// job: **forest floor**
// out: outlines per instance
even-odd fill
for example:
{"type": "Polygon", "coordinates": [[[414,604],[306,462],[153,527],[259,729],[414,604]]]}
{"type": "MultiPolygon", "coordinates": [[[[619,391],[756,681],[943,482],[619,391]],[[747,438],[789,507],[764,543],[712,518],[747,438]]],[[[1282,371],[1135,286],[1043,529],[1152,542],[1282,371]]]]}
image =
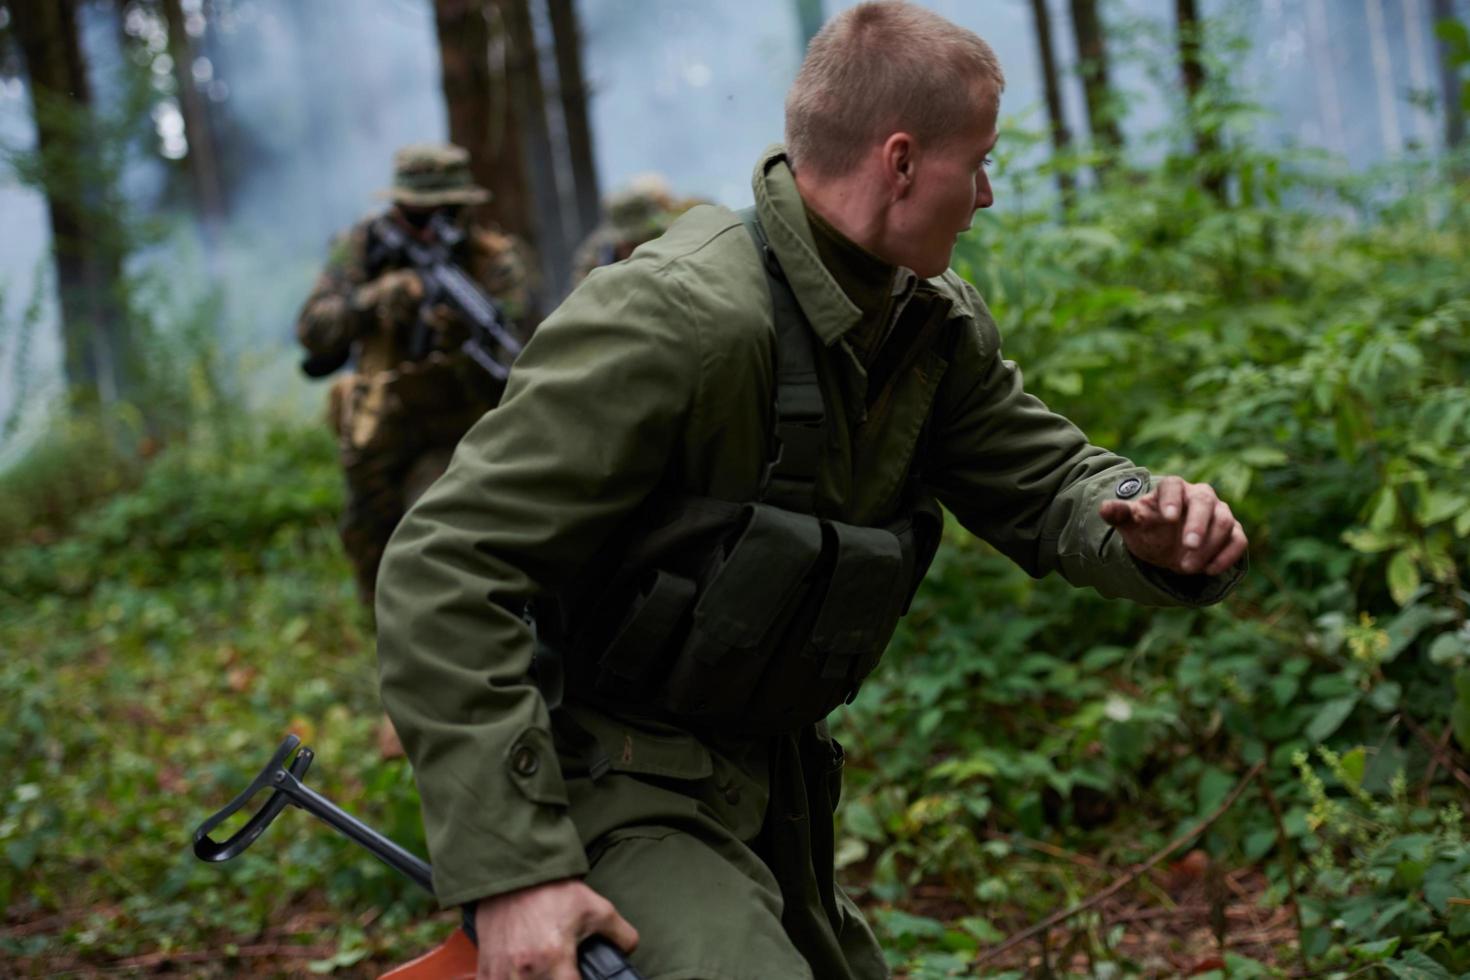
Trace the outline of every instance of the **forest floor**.
{"type": "MultiPolygon", "coordinates": [[[[1062,924],[1039,936],[990,958],[982,947],[981,962],[958,972],[912,974],[900,967],[894,974],[900,980],[921,976],[1095,977],[1120,975],[1114,965],[1096,963],[1088,952],[1099,930],[1110,933],[1111,961],[1133,964],[1125,975],[1152,978],[1224,975],[1227,954],[1240,954],[1259,965],[1291,970],[1283,955],[1293,947],[1296,933],[1290,906],[1268,908],[1262,901],[1267,881],[1250,867],[1211,876],[1201,852],[1192,853],[1089,909],[1086,926],[1062,924]]],[[[328,974],[345,978],[376,977],[402,960],[379,953],[336,966],[340,943],[302,940],[340,925],[343,915],[331,908],[323,894],[313,894],[284,909],[259,934],[216,948],[157,951],[111,959],[65,952],[64,934],[78,923],[121,914],[121,909],[90,906],[28,918],[11,916],[0,928],[0,940],[53,936],[58,942],[42,955],[13,959],[5,969],[19,976],[88,977],[140,975],[154,977],[307,977],[328,974]]],[[[897,908],[948,924],[974,912],[944,882],[921,882],[897,908]]],[[[426,950],[457,925],[454,914],[436,911],[415,925],[426,950]]],[[[1016,909],[990,908],[992,920],[1011,937],[1031,925],[1016,909]]],[[[371,930],[378,915],[372,910],[353,917],[356,929],[371,930]]],[[[848,875],[848,888],[860,894],[864,886],[860,876],[848,875]]]]}

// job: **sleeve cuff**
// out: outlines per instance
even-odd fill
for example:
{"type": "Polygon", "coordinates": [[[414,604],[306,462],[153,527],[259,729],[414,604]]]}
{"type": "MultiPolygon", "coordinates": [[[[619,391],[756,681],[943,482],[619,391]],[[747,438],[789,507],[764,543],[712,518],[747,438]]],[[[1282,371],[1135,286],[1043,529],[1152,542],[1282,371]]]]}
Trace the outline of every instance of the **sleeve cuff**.
{"type": "Polygon", "coordinates": [[[1165,595],[1175,604],[1198,607],[1213,605],[1221,601],[1233,591],[1243,577],[1249,566],[1249,554],[1243,555],[1235,565],[1220,574],[1211,576],[1202,574],[1188,575],[1174,572],[1140,560],[1128,552],[1130,559],[1146,581],[1165,595]]]}

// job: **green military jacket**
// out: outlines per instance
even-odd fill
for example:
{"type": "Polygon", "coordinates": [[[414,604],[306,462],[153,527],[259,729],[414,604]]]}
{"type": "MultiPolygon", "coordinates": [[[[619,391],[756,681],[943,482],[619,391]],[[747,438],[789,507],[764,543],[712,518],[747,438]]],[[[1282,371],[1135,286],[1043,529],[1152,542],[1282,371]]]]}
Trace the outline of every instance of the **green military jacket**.
{"type": "MultiPolygon", "coordinates": [[[[772,421],[773,317],[762,261],[739,218],[727,209],[701,205],[622,263],[595,271],[540,327],[516,364],[501,404],[466,434],[447,473],[404,518],[389,546],[377,587],[382,696],[415,766],[440,901],[454,904],[588,871],[585,849],[607,821],[569,807],[544,698],[528,679],[535,639],[522,614],[526,601],[569,582],[656,489],[741,501],[754,497],[767,459],[772,421]]],[[[908,346],[876,393],[845,335],[862,316],[821,263],[783,150],[775,146],[759,161],[754,177],[755,206],[769,241],[819,341],[818,371],[832,424],[815,495],[818,514],[853,524],[877,524],[893,516],[920,443],[923,481],[961,523],[1037,577],[1056,571],[1072,584],[1148,604],[1203,604],[1221,599],[1239,575],[1182,577],[1138,564],[1096,512],[1129,477],[1150,478],[1146,470],[1088,442],[1080,430],[1023,390],[1020,369],[1003,359],[996,325],[976,289],[952,272],[917,284],[911,300],[924,315],[899,319],[908,346]]],[[[677,737],[581,711],[577,717],[608,745],[612,760],[640,758],[654,775],[675,756],[677,737]]],[[[748,779],[767,780],[765,756],[721,745],[716,760],[735,759],[748,779]]]]}

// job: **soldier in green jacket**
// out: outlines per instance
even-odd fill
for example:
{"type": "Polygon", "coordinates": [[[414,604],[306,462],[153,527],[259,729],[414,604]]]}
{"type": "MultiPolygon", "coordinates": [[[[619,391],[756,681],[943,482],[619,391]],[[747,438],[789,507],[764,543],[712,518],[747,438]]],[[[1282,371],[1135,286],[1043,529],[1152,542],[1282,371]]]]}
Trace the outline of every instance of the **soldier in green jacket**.
{"type": "Polygon", "coordinates": [[[873,933],[833,879],[832,825],[843,757],[821,718],[871,671],[937,540],[937,503],[1024,568],[1145,604],[1203,605],[1223,598],[1241,574],[1247,539],[1211,487],[1161,476],[1089,443],[1077,428],[1025,392],[980,295],[947,267],[955,239],[993,198],[985,166],[994,144],[1003,73],[985,41],[916,5],[888,0],[843,11],[813,41],[787,101],[786,144],[766,151],[754,170],[754,216],[697,206],[624,262],[594,272],[541,326],[513,370],[503,401],[462,440],[447,473],[406,516],[389,546],[377,593],[382,694],[415,767],[440,901],[477,904],[482,978],[575,977],[574,946],[596,932],[624,947],[647,978],[875,978],[889,975],[873,933]]]}

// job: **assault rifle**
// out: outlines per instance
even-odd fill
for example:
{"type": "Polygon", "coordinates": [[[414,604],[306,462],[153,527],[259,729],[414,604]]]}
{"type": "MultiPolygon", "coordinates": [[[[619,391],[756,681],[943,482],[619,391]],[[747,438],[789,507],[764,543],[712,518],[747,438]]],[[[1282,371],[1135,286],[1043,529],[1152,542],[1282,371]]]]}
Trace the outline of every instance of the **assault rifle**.
{"type": "Polygon", "coordinates": [[[413,267],[425,288],[419,318],[408,346],[409,357],[417,361],[428,354],[433,332],[426,319],[427,312],[438,304],[447,305],[462,317],[470,328],[470,336],[460,349],[498,382],[503,382],[509,374],[509,363],[521,352],[521,343],[509,331],[497,306],[452,258],[453,251],[463,240],[464,232],[446,213],[438,212],[427,224],[428,241],[411,236],[395,221],[388,217],[380,218],[371,225],[367,267],[375,271],[394,265],[413,267]],[[502,363],[493,355],[490,340],[505,352],[506,363],[502,363]]]}
{"type": "MultiPolygon", "coordinates": [[[[315,755],[310,748],[300,746],[299,737],[289,734],[250,785],[227,805],[204,821],[193,834],[193,851],[200,860],[222,863],[239,855],[258,838],[288,804],[309,812],[433,895],[430,865],[352,816],[302,782],[315,755]],[[244,807],[260,790],[272,791],[263,806],[250,817],[243,827],[221,843],[208,835],[244,807]]],[[[473,980],[476,970],[476,938],[472,905],[464,906],[461,928],[437,949],[382,976],[383,980],[473,980]]],[[[578,965],[582,980],[643,980],[612,943],[597,935],[584,941],[578,948],[578,965]]]]}
{"type": "MultiPolygon", "coordinates": [[[[367,270],[374,277],[391,268],[408,267],[416,272],[425,290],[407,352],[410,360],[420,360],[430,352],[434,331],[426,316],[438,304],[450,307],[469,325],[470,335],[459,349],[500,384],[508,377],[510,365],[522,350],[521,342],[511,333],[498,306],[453,259],[453,250],[464,240],[463,230],[443,212],[435,214],[427,224],[428,240],[421,240],[407,233],[398,222],[386,216],[373,222],[369,230],[367,270]],[[496,357],[492,343],[503,351],[503,360],[496,357]]],[[[309,356],[301,365],[303,372],[314,378],[327,376],[347,363],[349,353],[333,356],[309,356]]]]}

